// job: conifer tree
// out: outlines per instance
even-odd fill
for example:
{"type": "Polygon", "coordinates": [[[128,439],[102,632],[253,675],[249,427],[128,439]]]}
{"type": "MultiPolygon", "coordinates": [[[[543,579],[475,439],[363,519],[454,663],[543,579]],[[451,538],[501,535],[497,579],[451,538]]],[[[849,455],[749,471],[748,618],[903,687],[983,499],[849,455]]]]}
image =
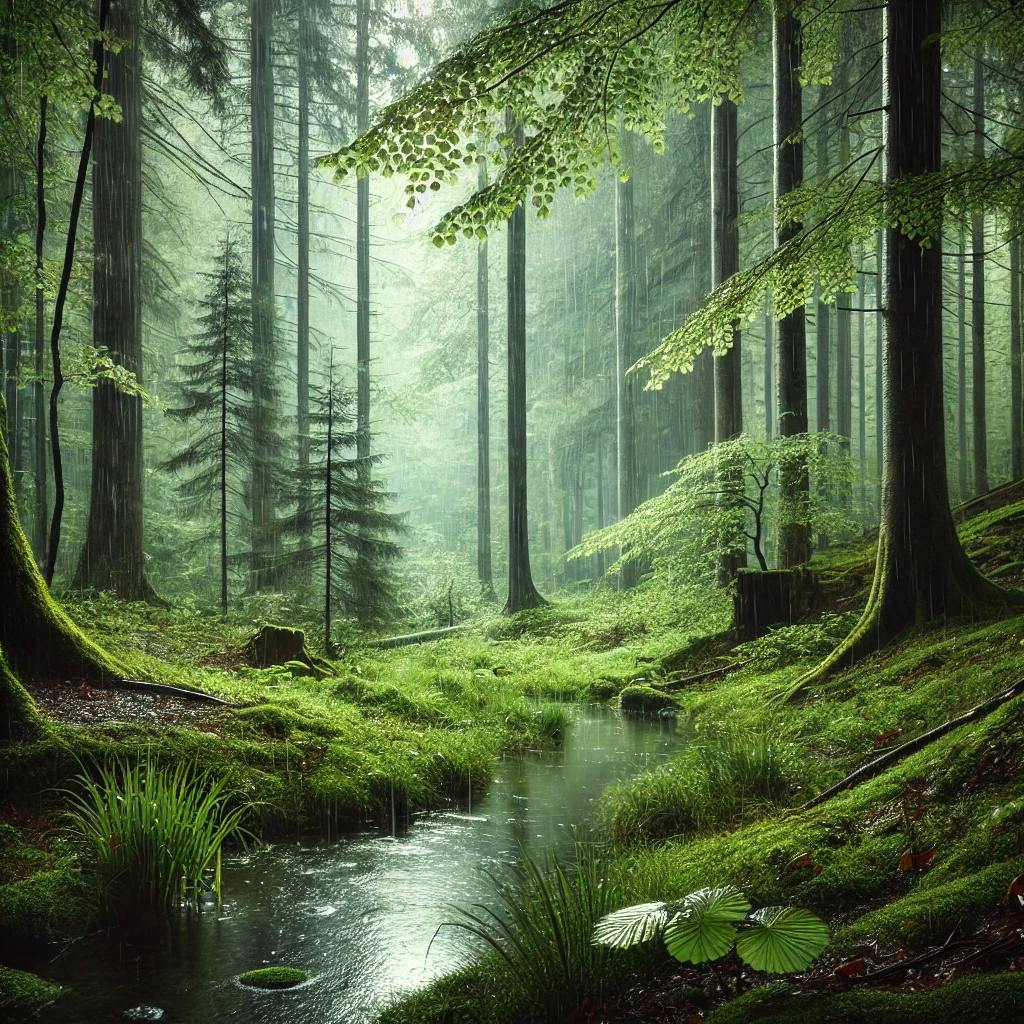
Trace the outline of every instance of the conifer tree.
{"type": "Polygon", "coordinates": [[[293,503],[293,511],[278,523],[284,534],[299,538],[299,546],[289,553],[289,562],[311,568],[322,575],[325,643],[330,648],[333,616],[337,610],[366,627],[380,625],[394,616],[398,597],[391,567],[402,551],[394,540],[403,528],[400,518],[386,509],[391,497],[369,471],[381,456],[359,456],[359,433],[355,420],[355,398],[336,378],[332,352],[326,383],[311,386],[310,433],[306,443],[310,458],[304,475],[295,479],[296,493],[287,496],[293,503]]]}
{"type": "Polygon", "coordinates": [[[188,342],[187,352],[192,361],[185,365],[180,386],[181,404],[169,411],[171,416],[196,427],[187,447],[162,464],[165,471],[186,474],[177,488],[189,515],[210,504],[217,509],[217,525],[204,539],[219,538],[220,600],[222,611],[227,611],[229,591],[229,521],[237,521],[252,458],[252,403],[253,391],[251,285],[237,243],[226,237],[219,255],[217,269],[202,275],[209,285],[201,300],[200,332],[188,342]]]}

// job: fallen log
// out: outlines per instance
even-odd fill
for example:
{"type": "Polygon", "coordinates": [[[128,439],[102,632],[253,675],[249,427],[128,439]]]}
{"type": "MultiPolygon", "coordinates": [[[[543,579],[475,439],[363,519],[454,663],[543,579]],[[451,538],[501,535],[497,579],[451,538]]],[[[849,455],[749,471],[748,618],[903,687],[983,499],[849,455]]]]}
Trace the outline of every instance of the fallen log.
{"type": "Polygon", "coordinates": [[[669,679],[660,687],[665,690],[672,690],[681,688],[688,685],[708,680],[726,674],[750,664],[753,659],[748,659],[677,679],[669,679]]]}
{"type": "Polygon", "coordinates": [[[429,642],[447,637],[465,629],[465,624],[423,631],[416,633],[390,637],[371,642],[370,646],[377,649],[390,649],[429,642]]]}
{"type": "Polygon", "coordinates": [[[193,690],[166,684],[127,679],[120,679],[114,682],[112,688],[126,690],[137,691],[170,696],[229,707],[240,707],[240,705],[204,691],[193,690]]]}
{"type": "Polygon", "coordinates": [[[1010,700],[1024,693],[1024,677],[1004,690],[962,714],[934,728],[870,761],[799,807],[799,811],[809,810],[827,801],[837,794],[879,774],[891,765],[917,752],[936,740],[962,726],[985,717],[1010,700]]]}

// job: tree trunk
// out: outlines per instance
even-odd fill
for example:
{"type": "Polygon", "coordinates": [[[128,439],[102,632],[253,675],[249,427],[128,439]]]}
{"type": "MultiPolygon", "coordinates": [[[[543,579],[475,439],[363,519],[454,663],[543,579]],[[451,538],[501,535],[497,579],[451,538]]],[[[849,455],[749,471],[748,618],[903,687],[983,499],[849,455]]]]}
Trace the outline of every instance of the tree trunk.
{"type": "Polygon", "coordinates": [[[48,98],[44,94],[40,99],[36,157],[36,182],[35,289],[34,358],[35,381],[33,387],[34,422],[33,437],[34,499],[33,544],[39,564],[44,566],[46,559],[48,509],[48,483],[45,376],[45,295],[41,285],[44,269],[44,246],[47,217],[45,190],[45,158],[48,111],[48,98]]]}
{"type": "MultiPolygon", "coordinates": [[[[821,299],[820,288],[815,288],[815,378],[816,382],[815,427],[816,431],[826,431],[832,428],[830,413],[831,327],[831,307],[821,299]]],[[[827,179],[829,171],[829,148],[828,133],[826,127],[819,127],[816,139],[816,174],[818,181],[824,183],[827,179]]],[[[822,86],[819,91],[819,106],[824,108],[829,94],[828,87],[822,86]]]]}
{"type": "MultiPolygon", "coordinates": [[[[780,0],[776,0],[773,13],[774,151],[774,197],[776,206],[787,194],[800,187],[803,181],[802,110],[799,70],[803,58],[799,25],[792,13],[782,13],[780,0]]],[[[808,430],[805,317],[805,310],[801,307],[783,318],[778,325],[777,361],[779,434],[784,437],[804,433],[808,430]]],[[[800,565],[810,558],[810,529],[807,525],[790,523],[779,530],[779,556],[784,569],[800,565]]],[[[806,461],[790,460],[780,470],[780,487],[783,498],[792,505],[807,505],[809,482],[806,461]]],[[[799,224],[781,224],[775,215],[775,246],[780,247],[800,230],[799,224]]]]}
{"type": "MultiPolygon", "coordinates": [[[[142,181],[140,13],[139,0],[118,0],[111,7],[111,33],[124,44],[118,52],[106,51],[106,89],[122,109],[120,122],[102,118],[96,123],[93,153],[92,198],[94,263],[93,276],[93,345],[108,348],[113,359],[143,381],[142,325],[142,181]]],[[[111,590],[124,600],[151,600],[156,597],[144,573],[143,534],[143,430],[141,397],[120,392],[111,382],[100,380],[93,389],[91,483],[85,541],[74,578],[75,587],[111,590]]]]}
{"type": "Polygon", "coordinates": [[[1013,480],[1024,476],[1024,405],[1022,401],[1022,333],[1021,310],[1021,241],[1018,236],[1010,242],[1010,370],[1011,390],[1010,403],[1011,425],[1011,473],[1013,480]]]}
{"type": "Polygon", "coordinates": [[[958,332],[957,353],[957,405],[956,416],[958,440],[958,494],[960,502],[966,501],[970,496],[968,480],[969,453],[968,448],[967,401],[967,382],[966,299],[966,243],[964,229],[960,228],[957,267],[958,275],[957,302],[957,328],[958,332]]]}
{"type": "MultiPolygon", "coordinates": [[[[544,603],[533,582],[530,565],[527,488],[526,321],[526,224],[524,207],[520,204],[508,220],[507,265],[508,313],[507,373],[508,403],[507,426],[508,492],[508,592],[504,612],[512,614],[544,603]]],[[[509,115],[507,128],[514,136],[516,145],[523,145],[523,128],[514,125],[509,115]]]]}
{"type": "MultiPolygon", "coordinates": [[[[52,598],[34,560],[19,520],[14,485],[5,437],[0,430],[0,591],[5,596],[0,602],[0,650],[10,669],[23,679],[60,680],[83,680],[102,685],[125,674],[112,658],[84,636],[52,598]]],[[[6,712],[11,715],[20,708],[24,712],[24,701],[11,684],[9,677],[0,681],[6,712]]]]}
{"type": "Polygon", "coordinates": [[[881,513],[884,465],[884,385],[885,335],[883,286],[884,278],[884,232],[879,232],[876,245],[875,312],[875,426],[876,468],[878,495],[878,512],[880,520],[881,513]]]}
{"type": "MultiPolygon", "coordinates": [[[[836,302],[836,433],[844,438],[847,451],[851,446],[853,431],[852,396],[853,392],[852,357],[852,326],[849,295],[842,292],[836,302]]],[[[838,164],[840,168],[848,168],[850,161],[850,134],[848,120],[843,113],[839,129],[838,164]]],[[[847,90],[846,62],[840,61],[836,87],[842,96],[847,90]]]]}
{"type": "Polygon", "coordinates": [[[272,457],[275,414],[273,380],[276,374],[277,352],[275,330],[275,230],[274,79],[272,63],[272,45],[274,0],[250,0],[250,105],[251,121],[252,305],[253,389],[251,514],[252,518],[252,541],[251,586],[256,590],[272,589],[278,577],[273,562],[273,524],[276,503],[272,457]]]}
{"type": "Polygon", "coordinates": [[[858,461],[860,480],[860,504],[862,517],[867,506],[866,482],[867,476],[866,394],[866,315],[865,310],[867,303],[865,276],[861,273],[858,279],[858,296],[860,309],[857,320],[858,324],[857,384],[858,404],[858,461]]]}
{"type": "MultiPolygon", "coordinates": [[[[981,494],[989,490],[987,442],[985,335],[985,214],[980,210],[973,213],[971,218],[972,254],[972,396],[974,456],[974,493],[981,494]]],[[[985,95],[982,60],[980,54],[974,65],[973,86],[974,158],[981,160],[985,155],[985,95]]]]}
{"type": "MultiPolygon", "coordinates": [[[[739,197],[737,163],[737,107],[730,99],[724,98],[712,110],[711,135],[711,281],[713,290],[739,271],[739,197]]],[[[743,430],[742,403],[742,357],[739,324],[733,323],[732,345],[727,352],[714,357],[715,443],[721,443],[736,438],[743,430]]],[[[728,584],[746,560],[742,552],[724,551],[719,556],[718,574],[720,586],[728,584]]],[[[722,464],[718,467],[719,481],[742,488],[743,467],[722,464]]]]}
{"type": "MultiPolygon", "coordinates": [[[[636,440],[636,379],[626,375],[634,360],[633,337],[636,320],[636,287],[637,263],[633,183],[631,179],[627,181],[617,180],[615,196],[615,329],[616,339],[616,447],[617,519],[622,520],[634,511],[638,503],[638,470],[636,440]]],[[[639,577],[638,565],[633,559],[623,564],[619,584],[625,589],[635,586],[639,577]]],[[[620,134],[626,167],[632,174],[633,148],[631,137],[624,130],[620,134]]]]}
{"type": "MultiPolygon", "coordinates": [[[[857,627],[827,660],[798,683],[796,693],[813,680],[880,647],[909,628],[1011,599],[978,573],[963,551],[950,514],[945,451],[943,376],[941,228],[926,248],[897,229],[886,231],[885,296],[887,331],[885,346],[885,468],[882,516],[874,581],[868,605],[857,627]]],[[[886,180],[890,182],[938,171],[941,165],[941,64],[938,38],[941,27],[941,7],[928,0],[892,0],[887,4],[884,60],[886,180]]]]}
{"type": "Polygon", "coordinates": [[[773,364],[774,345],[773,338],[773,318],[766,315],[764,323],[764,368],[763,385],[765,420],[765,440],[771,440],[775,430],[774,391],[775,387],[774,381],[773,364]]]}
{"type": "MultiPolygon", "coordinates": [[[[477,253],[477,556],[478,576],[482,597],[487,601],[494,600],[491,540],[489,381],[489,272],[487,239],[478,242],[477,253]]],[[[481,157],[478,173],[478,184],[481,189],[487,185],[486,161],[481,157]]]]}
{"type": "MultiPolygon", "coordinates": [[[[357,180],[357,233],[356,250],[357,272],[357,454],[360,459],[367,459],[370,454],[370,281],[369,222],[369,178],[361,175],[357,180]]],[[[357,134],[362,135],[369,127],[369,0],[357,0],[356,8],[357,120],[357,134]]]]}
{"type": "MultiPolygon", "coordinates": [[[[4,331],[0,348],[3,358],[5,400],[7,412],[6,432],[11,439],[11,454],[13,470],[17,474],[22,469],[22,449],[23,443],[20,393],[22,346],[20,307],[21,302],[20,289],[16,277],[5,270],[0,273],[0,307],[6,313],[15,313],[14,331],[4,331]]],[[[4,236],[7,241],[13,241],[19,230],[16,206],[18,193],[20,189],[20,176],[16,167],[12,166],[5,168],[2,192],[6,208],[4,219],[4,236]]],[[[13,57],[10,37],[5,37],[9,57],[13,57]]]]}
{"type": "MultiPolygon", "coordinates": [[[[309,281],[310,259],[309,143],[309,47],[308,4],[298,4],[297,96],[298,110],[297,223],[297,447],[300,480],[308,482],[309,449],[310,299],[309,281]]],[[[308,490],[303,482],[303,493],[299,496],[302,507],[308,509],[310,504],[308,490]]],[[[307,537],[312,525],[306,516],[302,526],[302,535],[307,537]]]]}

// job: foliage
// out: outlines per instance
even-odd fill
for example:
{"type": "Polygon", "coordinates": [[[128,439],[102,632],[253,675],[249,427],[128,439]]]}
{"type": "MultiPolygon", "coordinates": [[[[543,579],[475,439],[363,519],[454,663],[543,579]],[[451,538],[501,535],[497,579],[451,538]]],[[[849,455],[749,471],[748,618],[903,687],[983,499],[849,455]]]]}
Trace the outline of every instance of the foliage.
{"type": "Polygon", "coordinates": [[[69,807],[65,826],[85,850],[103,894],[107,913],[113,920],[129,918],[151,919],[169,915],[179,908],[183,899],[199,903],[203,892],[211,890],[220,898],[220,861],[223,844],[249,836],[242,823],[252,808],[234,801],[225,781],[180,762],[173,770],[148,761],[133,764],[119,759],[79,775],[74,788],[64,791],[69,807]],[[213,881],[206,876],[215,870],[213,881]]]}
{"type": "Polygon", "coordinates": [[[567,557],[582,558],[618,548],[620,555],[608,571],[617,572],[627,560],[638,559],[649,564],[655,572],[669,574],[676,578],[712,581],[722,552],[746,553],[749,541],[763,568],[767,569],[765,534],[789,525],[807,525],[834,538],[853,533],[858,529],[851,512],[827,497],[829,493],[854,479],[854,469],[845,440],[833,434],[820,433],[780,437],[767,441],[745,435],[709,447],[706,451],[684,458],[672,472],[676,480],[661,494],[646,501],[625,519],[588,535],[567,557]],[[782,498],[777,478],[787,464],[805,462],[818,485],[798,500],[782,498]]]}
{"type": "Polygon", "coordinates": [[[602,797],[600,813],[605,827],[614,842],[621,845],[655,842],[674,836],[705,834],[740,822],[765,808],[785,802],[794,789],[800,771],[791,741],[765,732],[733,728],[692,742],[667,766],[611,787],[602,797]]]}
{"type": "Polygon", "coordinates": [[[700,889],[677,901],[642,904],[616,911],[602,918],[594,929],[594,942],[614,948],[624,948],[661,936],[670,955],[681,961],[697,964],[720,959],[734,948],[741,959],[755,970],[770,973],[792,973],[805,970],[828,945],[829,929],[821,919],[804,909],[785,906],[773,906],[752,910],[748,899],[734,886],[700,889]]]}
{"type": "Polygon", "coordinates": [[[481,906],[463,912],[457,924],[486,945],[500,959],[507,998],[524,1011],[528,1020],[560,1020],[584,1003],[599,999],[611,975],[612,965],[608,950],[590,942],[595,923],[620,899],[617,890],[607,879],[606,862],[597,847],[576,843],[574,858],[566,864],[536,861],[522,850],[520,867],[513,882],[498,882],[499,913],[481,906]]]}

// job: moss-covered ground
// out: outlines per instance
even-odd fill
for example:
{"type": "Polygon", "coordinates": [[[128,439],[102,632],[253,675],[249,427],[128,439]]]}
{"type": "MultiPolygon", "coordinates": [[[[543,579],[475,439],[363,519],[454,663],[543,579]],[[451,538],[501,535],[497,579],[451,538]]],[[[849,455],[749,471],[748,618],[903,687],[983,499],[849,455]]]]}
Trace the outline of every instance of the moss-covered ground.
{"type": "MultiPolygon", "coordinates": [[[[1024,701],[1013,701],[809,812],[799,805],[872,756],[962,712],[1024,675],[1024,617],[946,624],[892,646],[789,703],[784,698],[797,678],[849,629],[871,577],[868,542],[818,556],[826,603],[819,618],[734,649],[726,633],[730,609],[726,595],[648,584],[625,596],[606,591],[567,599],[514,619],[486,618],[443,642],[388,651],[354,645],[331,663],[335,674],[315,679],[295,665],[261,671],[244,665],[240,654],[257,621],[220,621],[195,612],[123,605],[100,597],[71,605],[73,617],[140,678],[208,690],[243,706],[174,717],[167,702],[147,696],[153,711],[113,722],[86,712],[95,697],[84,687],[65,694],[43,739],[0,749],[10,823],[0,832],[0,935],[19,947],[77,933],[90,918],[93,900],[60,830],[58,788],[91,759],[142,754],[194,761],[230,779],[239,796],[259,802],[258,831],[326,828],[383,818],[392,798],[411,807],[437,806],[481,785],[496,754],[559,742],[564,721],[557,701],[596,699],[685,715],[693,722],[695,741],[668,767],[614,788],[601,800],[599,826],[612,852],[609,871],[630,900],[674,898],[701,886],[735,883],[756,903],[791,902],[815,910],[833,924],[832,947],[806,978],[765,988],[762,979],[747,979],[755,990],[730,1001],[715,995],[708,971],[688,979],[698,996],[660,1019],[859,1021],[1012,1020],[1023,995],[1019,975],[1000,973],[1024,964],[1024,945],[934,972],[916,993],[897,970],[884,987],[837,980],[833,969],[861,959],[872,969],[956,941],[1023,926],[1005,897],[1011,881],[1024,871],[1024,701]],[[737,662],[731,672],[687,683],[688,676],[737,662]]],[[[387,1024],[459,1021],[504,1024],[530,1017],[502,996],[501,970],[486,960],[386,1011],[387,1024]]],[[[1014,582],[1024,543],[1024,503],[1013,493],[961,523],[965,542],[987,573],[1014,582]]],[[[628,992],[614,992],[593,1019],[638,1021],[634,986],[666,989],[675,983],[664,958],[653,957],[628,992]]],[[[0,998],[14,997],[30,983],[0,974],[0,998]]]]}

